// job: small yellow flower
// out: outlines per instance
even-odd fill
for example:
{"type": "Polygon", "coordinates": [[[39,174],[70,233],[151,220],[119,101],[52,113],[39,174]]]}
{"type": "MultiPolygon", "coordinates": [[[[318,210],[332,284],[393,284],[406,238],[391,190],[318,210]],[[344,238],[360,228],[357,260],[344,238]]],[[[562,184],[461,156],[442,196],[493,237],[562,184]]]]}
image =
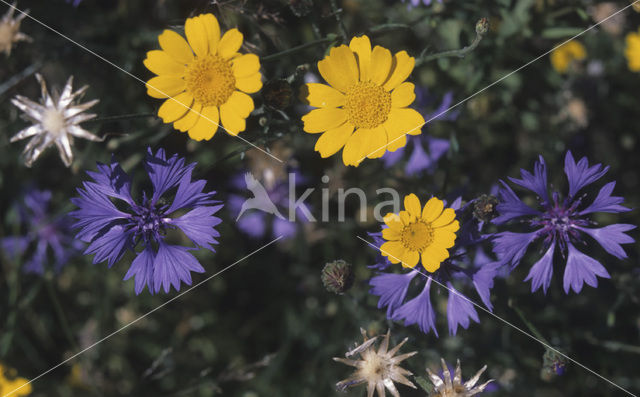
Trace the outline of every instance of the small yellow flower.
{"type": "Polygon", "coordinates": [[[637,34],[634,32],[627,34],[626,39],[625,56],[627,59],[629,69],[634,72],[640,72],[640,29],[637,34]]]}
{"type": "Polygon", "coordinates": [[[632,7],[635,11],[640,13],[640,2],[634,2],[633,6],[632,7]]]}
{"type": "Polygon", "coordinates": [[[31,393],[32,391],[31,385],[29,384],[27,379],[18,377],[16,372],[14,369],[6,368],[0,362],[0,395],[2,396],[10,394],[17,397],[21,396],[25,396],[31,393]]]}
{"type": "Polygon", "coordinates": [[[418,197],[413,193],[404,198],[405,211],[396,214],[390,213],[385,216],[384,221],[388,227],[382,231],[382,237],[387,241],[380,248],[382,255],[387,256],[392,263],[402,262],[403,267],[414,268],[420,260],[427,271],[433,273],[440,267],[441,262],[449,257],[449,248],[453,247],[459,227],[459,222],[455,219],[456,215],[452,208],[444,208],[443,201],[433,197],[422,208],[418,197]]]}
{"type": "Polygon", "coordinates": [[[559,73],[566,73],[574,61],[581,61],[585,59],[587,55],[585,47],[579,42],[572,40],[552,51],[550,58],[553,68],[559,73]]]}
{"type": "Polygon", "coordinates": [[[21,21],[25,18],[28,11],[19,15],[13,19],[16,3],[15,1],[12,8],[11,6],[8,11],[0,20],[0,52],[4,52],[8,57],[11,53],[11,51],[14,44],[21,41],[33,41],[30,37],[19,31],[20,29],[21,21]]]}
{"type": "Polygon", "coordinates": [[[394,151],[406,144],[406,135],[420,135],[424,119],[415,109],[406,108],[415,100],[414,85],[405,81],[414,68],[415,59],[402,50],[392,56],[390,51],[380,46],[372,48],[368,36],[354,37],[348,46],[344,45],[331,49],[330,54],[318,63],[319,72],[328,84],[311,83],[306,85],[303,97],[311,106],[318,107],[302,117],[306,133],[322,133],[315,145],[315,149],[324,158],[331,156],[343,148],[342,157],[345,165],[358,166],[364,158],[380,158],[387,150],[394,151]]]}
{"type": "Polygon", "coordinates": [[[186,20],[185,27],[186,40],[176,32],[166,29],[158,38],[161,49],[148,52],[144,64],[150,71],[158,75],[147,82],[147,92],[149,96],[160,99],[169,98],[159,107],[158,116],[166,123],[173,123],[175,129],[188,133],[193,140],[210,140],[216,132],[220,123],[227,132],[234,136],[246,129],[246,119],[254,109],[254,102],[247,93],[255,93],[262,87],[259,58],[254,54],[242,54],[238,52],[243,42],[243,35],[236,29],[229,30],[222,37],[217,19],[211,14],[203,14],[186,20]]]}

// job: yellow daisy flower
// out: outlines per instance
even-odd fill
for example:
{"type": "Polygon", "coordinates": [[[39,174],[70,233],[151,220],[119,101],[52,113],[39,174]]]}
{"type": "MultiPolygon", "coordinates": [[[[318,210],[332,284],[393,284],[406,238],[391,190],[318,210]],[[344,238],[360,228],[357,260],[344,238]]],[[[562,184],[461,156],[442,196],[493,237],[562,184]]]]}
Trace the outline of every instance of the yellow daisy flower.
{"type": "Polygon", "coordinates": [[[406,134],[419,135],[425,120],[415,109],[406,108],[415,100],[414,85],[405,81],[414,68],[415,59],[402,50],[392,56],[390,51],[380,46],[372,48],[368,36],[354,37],[348,46],[344,45],[332,48],[328,56],[318,62],[318,70],[328,85],[316,83],[307,84],[303,97],[311,106],[318,107],[302,117],[306,133],[322,133],[315,145],[315,149],[324,158],[331,156],[343,148],[342,157],[345,165],[358,166],[364,158],[380,158],[387,150],[394,151],[406,144],[406,134]]]}
{"type": "Polygon", "coordinates": [[[29,384],[27,379],[18,377],[16,371],[13,369],[4,367],[0,362],[0,395],[4,396],[12,393],[12,395],[17,397],[21,396],[25,396],[31,393],[32,391],[31,385],[29,384]]]}
{"type": "Polygon", "coordinates": [[[455,219],[456,215],[452,208],[444,208],[443,201],[433,197],[422,208],[418,197],[413,193],[404,198],[405,210],[397,214],[390,213],[385,216],[384,221],[388,227],[382,231],[382,236],[386,241],[380,248],[382,255],[387,257],[393,264],[402,262],[403,267],[414,268],[420,260],[427,271],[433,273],[440,267],[440,263],[449,257],[448,249],[453,247],[459,227],[459,222],[455,219]]]}
{"type": "Polygon", "coordinates": [[[636,72],[640,72],[640,29],[637,33],[633,32],[628,34],[626,38],[625,57],[627,58],[628,66],[629,70],[636,72]]]}
{"type": "Polygon", "coordinates": [[[574,61],[581,61],[585,59],[587,55],[585,47],[579,42],[572,40],[552,51],[550,57],[553,68],[559,73],[563,74],[567,72],[574,61]]]}
{"type": "Polygon", "coordinates": [[[183,132],[188,131],[189,136],[195,140],[210,140],[217,130],[219,122],[228,134],[235,135],[246,129],[245,120],[254,109],[254,102],[247,93],[255,93],[262,87],[259,58],[254,54],[242,54],[238,52],[243,42],[243,35],[236,29],[229,30],[222,37],[217,19],[211,14],[203,14],[186,20],[185,27],[186,40],[176,32],[166,29],[158,38],[161,49],[148,52],[144,64],[150,71],[158,75],[146,83],[148,96],[161,99],[168,98],[159,108],[158,115],[166,123],[173,123],[174,127],[183,132]]]}

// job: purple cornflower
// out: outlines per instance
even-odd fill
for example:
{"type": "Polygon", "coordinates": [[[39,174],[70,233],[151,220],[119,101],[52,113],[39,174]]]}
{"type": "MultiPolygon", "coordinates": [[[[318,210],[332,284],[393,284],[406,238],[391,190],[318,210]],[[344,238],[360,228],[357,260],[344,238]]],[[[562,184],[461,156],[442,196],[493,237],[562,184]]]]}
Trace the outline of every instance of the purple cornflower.
{"type": "MultiPolygon", "coordinates": [[[[431,5],[432,1],[433,0],[409,0],[410,4],[408,4],[408,7],[411,8],[419,6],[421,3],[427,6],[431,5]]],[[[442,3],[442,0],[436,0],[440,3],[442,3]]],[[[403,3],[407,1],[406,0],[402,0],[403,3]]]]}
{"type": "MultiPolygon", "coordinates": [[[[393,152],[386,152],[383,158],[385,167],[389,168],[395,165],[403,158],[408,147],[412,144],[412,151],[405,167],[405,173],[410,176],[423,172],[432,173],[435,171],[437,163],[449,150],[450,146],[449,140],[439,138],[435,138],[423,132],[421,135],[407,136],[407,144],[393,152]]],[[[423,130],[427,129],[430,124],[439,120],[454,120],[458,117],[458,112],[446,112],[450,107],[453,100],[453,96],[451,92],[447,92],[444,96],[440,104],[436,110],[431,113],[425,114],[425,119],[428,122],[423,126],[423,130]]],[[[416,101],[417,105],[420,109],[429,107],[434,100],[433,96],[429,95],[425,88],[416,88],[416,101]]]]}
{"type": "Polygon", "coordinates": [[[256,178],[249,172],[237,174],[231,181],[233,188],[237,190],[250,191],[250,195],[230,194],[228,200],[229,209],[231,214],[235,215],[238,228],[251,238],[261,239],[268,235],[275,237],[282,236],[282,240],[286,240],[295,236],[298,232],[299,222],[307,221],[307,214],[299,207],[296,212],[294,221],[290,219],[289,208],[289,183],[299,187],[306,179],[295,170],[287,170],[290,172],[275,178],[268,172],[263,172],[256,178]],[[250,202],[254,203],[248,206],[250,202]]]}
{"type": "Polygon", "coordinates": [[[191,272],[203,273],[204,269],[190,251],[201,247],[215,252],[211,244],[216,244],[219,233],[213,228],[222,221],[213,215],[223,206],[213,199],[214,192],[203,192],[206,181],[202,180],[191,181],[195,163],[185,165],[185,160],[175,155],[167,159],[164,150],[160,149],[154,154],[149,147],[144,165],[154,189],[149,197],[144,191],[139,205],[131,196],[131,179],[113,159],[110,165],[98,164],[98,172],[88,172],[94,181],[86,181],[78,191],[80,197],[71,200],[79,209],[70,214],[78,220],[73,226],[81,229],[76,238],[90,243],[84,254],[94,254],[93,263],[107,261],[110,268],[128,250],[134,251],[139,242],[143,249],[137,254],[123,280],[135,277],[135,291],[137,295],[147,286],[151,293],[158,293],[162,287],[167,294],[172,286],[178,291],[182,281],[191,286],[191,272]],[[165,240],[167,232],[176,228],[182,231],[195,246],[189,247],[168,244],[165,240]],[[174,192],[173,202],[167,197],[174,192]]]}
{"type": "Polygon", "coordinates": [[[15,205],[20,223],[27,227],[27,234],[20,236],[11,236],[0,239],[0,245],[5,254],[13,258],[22,258],[32,244],[36,246],[24,263],[23,272],[44,275],[45,265],[48,261],[48,247],[52,251],[54,260],[53,265],[55,272],[59,272],[64,265],[75,255],[79,253],[83,247],[83,243],[74,239],[71,230],[71,220],[65,216],[53,217],[49,211],[49,204],[51,200],[51,191],[30,189],[23,196],[20,202],[15,205]]]}
{"type": "Polygon", "coordinates": [[[569,190],[564,198],[555,190],[549,195],[546,165],[541,155],[535,165],[533,174],[525,170],[521,170],[521,179],[509,178],[514,183],[535,193],[539,204],[539,209],[535,209],[525,204],[505,182],[501,180],[500,201],[497,207],[499,216],[492,221],[499,225],[518,219],[518,224],[528,225],[530,231],[523,233],[504,231],[496,234],[493,249],[503,263],[511,265],[512,270],[519,264],[529,245],[539,238],[542,242],[544,254],[532,267],[525,281],[531,280],[531,291],[535,291],[542,287],[545,294],[550,284],[553,272],[554,256],[561,256],[566,262],[563,284],[566,294],[572,289],[579,294],[584,282],[593,287],[597,287],[597,277],[610,278],[609,274],[600,262],[577,249],[576,245],[586,245],[585,234],[595,240],[610,254],[620,259],[628,257],[621,246],[635,241],[624,232],[634,229],[635,225],[625,224],[614,224],[597,228],[593,227],[596,223],[588,219],[588,215],[596,212],[619,213],[631,210],[621,205],[623,197],[611,196],[616,182],[609,182],[602,187],[595,198],[589,200],[590,204],[585,203],[588,194],[577,195],[581,190],[601,178],[610,169],[599,164],[589,166],[587,158],[583,157],[576,163],[570,151],[565,155],[565,165],[564,170],[568,180],[569,190]]]}
{"type": "MultiPolygon", "coordinates": [[[[432,330],[438,336],[436,325],[436,309],[431,300],[432,287],[436,284],[436,297],[444,291],[443,284],[448,289],[447,308],[447,315],[449,334],[455,335],[459,326],[467,329],[472,321],[479,322],[478,314],[472,303],[459,294],[458,288],[472,284],[486,307],[492,310],[489,292],[493,285],[493,280],[499,268],[495,262],[490,263],[482,262],[478,256],[474,266],[470,266],[468,251],[490,237],[489,234],[477,237],[482,224],[471,216],[472,201],[461,208],[461,199],[456,199],[450,207],[456,210],[456,219],[460,219],[462,225],[455,246],[451,249],[452,255],[441,264],[439,269],[432,273],[421,270],[413,270],[403,273],[393,273],[381,272],[392,266],[387,257],[379,255],[376,263],[370,267],[381,271],[369,281],[371,288],[369,293],[379,297],[378,308],[386,308],[386,315],[389,320],[403,321],[405,326],[416,324],[422,332],[427,333],[432,330]],[[412,290],[417,290],[418,294],[409,300],[408,296],[412,290]]],[[[378,247],[386,241],[381,237],[381,233],[369,233],[378,247]]]]}

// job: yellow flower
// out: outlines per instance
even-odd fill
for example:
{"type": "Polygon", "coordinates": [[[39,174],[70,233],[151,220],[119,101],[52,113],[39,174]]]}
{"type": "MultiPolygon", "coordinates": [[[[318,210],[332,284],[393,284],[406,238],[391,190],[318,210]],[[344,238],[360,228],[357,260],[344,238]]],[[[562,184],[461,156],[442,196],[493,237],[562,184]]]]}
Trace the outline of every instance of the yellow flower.
{"type": "Polygon", "coordinates": [[[625,57],[627,58],[628,66],[629,69],[634,72],[640,72],[640,29],[638,33],[629,33],[626,37],[625,57]]]}
{"type": "Polygon", "coordinates": [[[186,20],[185,27],[186,40],[176,32],[166,29],[158,38],[161,49],[148,52],[144,64],[150,71],[158,75],[147,82],[147,93],[152,97],[161,99],[168,98],[159,108],[158,115],[166,123],[173,123],[174,127],[183,132],[188,131],[190,138],[197,140],[210,140],[217,130],[219,122],[228,133],[235,136],[246,128],[245,120],[254,109],[253,99],[245,93],[255,93],[262,87],[259,58],[254,54],[242,54],[238,52],[243,42],[243,35],[236,29],[231,29],[221,36],[218,21],[212,14],[204,14],[186,20]]]}
{"type": "Polygon", "coordinates": [[[5,395],[12,393],[12,396],[17,396],[15,397],[24,396],[30,394],[32,390],[31,385],[29,384],[27,379],[17,377],[17,373],[14,369],[6,368],[0,363],[0,395],[4,396],[5,395]]]}
{"type": "Polygon", "coordinates": [[[419,135],[425,119],[415,110],[407,108],[415,99],[414,84],[404,81],[414,68],[415,60],[404,51],[399,52],[392,56],[389,50],[378,46],[372,49],[368,36],[354,37],[347,48],[346,44],[331,49],[330,54],[318,63],[319,72],[329,85],[314,83],[306,84],[306,90],[303,94],[304,98],[311,106],[318,107],[302,117],[306,133],[322,133],[315,145],[315,149],[324,158],[331,156],[344,147],[342,154],[344,164],[358,166],[364,158],[380,158],[387,150],[394,151],[406,144],[406,134],[419,135]]]}
{"type": "Polygon", "coordinates": [[[554,69],[559,73],[566,73],[571,65],[575,61],[580,61],[585,59],[587,55],[585,47],[581,43],[572,40],[554,50],[551,54],[551,62],[554,69]]]}
{"type": "Polygon", "coordinates": [[[638,2],[634,2],[633,6],[632,7],[635,11],[640,13],[640,3],[638,2]]]}
{"type": "Polygon", "coordinates": [[[444,208],[443,201],[433,197],[422,208],[419,200],[415,194],[410,194],[404,198],[405,211],[401,211],[399,215],[390,213],[385,216],[384,221],[388,227],[382,231],[382,237],[387,241],[380,248],[382,255],[387,256],[392,263],[402,262],[403,267],[414,268],[420,260],[427,271],[433,273],[440,267],[440,263],[449,257],[448,249],[453,247],[459,227],[455,212],[452,208],[444,208]]]}

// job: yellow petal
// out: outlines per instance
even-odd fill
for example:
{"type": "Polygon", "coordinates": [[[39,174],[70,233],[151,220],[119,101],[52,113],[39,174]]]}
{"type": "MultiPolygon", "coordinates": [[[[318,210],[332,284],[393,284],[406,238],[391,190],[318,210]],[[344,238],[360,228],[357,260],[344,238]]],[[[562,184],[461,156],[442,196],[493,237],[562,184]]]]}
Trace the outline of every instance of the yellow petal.
{"type": "Polygon", "coordinates": [[[152,72],[158,75],[172,75],[181,76],[185,73],[186,66],[180,63],[170,56],[167,52],[159,50],[148,51],[146,59],[143,62],[146,67],[152,72]]]}
{"type": "Polygon", "coordinates": [[[345,123],[340,126],[329,130],[322,134],[316,143],[315,150],[320,153],[321,157],[325,158],[334,154],[342,148],[354,131],[354,126],[350,123],[345,123]]]}
{"type": "Polygon", "coordinates": [[[394,54],[393,61],[390,76],[383,86],[386,90],[391,91],[405,81],[412,71],[414,67],[415,59],[407,54],[405,50],[394,54]]]}
{"type": "Polygon", "coordinates": [[[395,229],[399,232],[401,232],[404,226],[399,215],[394,213],[389,213],[384,216],[383,220],[388,227],[389,225],[389,228],[395,229]]]}
{"type": "Polygon", "coordinates": [[[227,102],[220,107],[220,117],[221,123],[227,133],[231,135],[235,136],[242,131],[246,130],[246,117],[242,117],[242,114],[240,114],[227,102]]]}
{"type": "Polygon", "coordinates": [[[405,267],[410,268],[414,268],[417,264],[420,259],[420,255],[419,252],[406,250],[403,255],[402,260],[402,266],[405,267]]]}
{"type": "Polygon", "coordinates": [[[392,91],[391,94],[392,107],[399,108],[403,108],[409,106],[415,99],[415,87],[413,83],[408,82],[404,82],[392,91]]]}
{"type": "Polygon", "coordinates": [[[302,98],[310,105],[316,107],[336,107],[343,106],[345,102],[345,97],[341,92],[330,86],[324,84],[314,83],[308,83],[303,86],[301,94],[302,98]]]}
{"type": "Polygon", "coordinates": [[[437,228],[445,226],[449,224],[454,220],[456,215],[454,210],[451,208],[447,208],[441,213],[439,217],[435,219],[432,223],[432,228],[437,228]]]}
{"type": "Polygon", "coordinates": [[[450,231],[446,231],[439,229],[434,232],[434,244],[435,244],[444,248],[450,248],[454,245],[456,238],[456,234],[450,231]]]}
{"type": "Polygon", "coordinates": [[[193,60],[194,56],[186,40],[176,32],[169,30],[165,30],[158,38],[161,48],[169,54],[173,58],[180,63],[186,64],[193,60]]]}
{"type": "Polygon", "coordinates": [[[415,220],[415,218],[411,216],[411,214],[407,211],[400,211],[399,215],[401,220],[404,225],[408,225],[410,223],[415,220]]]}
{"type": "Polygon", "coordinates": [[[332,86],[344,93],[349,87],[357,82],[359,73],[357,64],[353,53],[346,45],[342,45],[336,48],[332,48],[329,55],[322,60],[318,62],[318,69],[323,78],[332,86]]]}
{"type": "Polygon", "coordinates": [[[422,219],[426,222],[430,223],[437,219],[443,211],[444,205],[443,201],[440,200],[435,197],[428,200],[424,207],[422,211],[422,219]]]}
{"type": "Polygon", "coordinates": [[[432,273],[439,269],[441,261],[435,256],[432,251],[428,248],[421,253],[421,259],[422,265],[426,271],[432,273]]]}
{"type": "Polygon", "coordinates": [[[399,263],[401,259],[404,254],[405,249],[403,245],[398,241],[390,241],[385,243],[380,247],[380,251],[382,255],[387,257],[393,263],[399,263]]]}
{"type": "Polygon", "coordinates": [[[371,44],[369,39],[365,34],[364,36],[352,38],[349,47],[356,55],[356,57],[359,69],[359,81],[367,81],[370,75],[371,61],[371,44]]]}
{"type": "Polygon", "coordinates": [[[386,151],[387,141],[387,134],[385,129],[383,125],[378,126],[370,130],[369,139],[369,144],[366,151],[367,155],[366,157],[371,159],[376,158],[382,157],[386,151]]]}
{"type": "Polygon", "coordinates": [[[415,217],[419,217],[421,213],[421,206],[420,201],[416,195],[412,193],[412,194],[405,196],[404,200],[404,204],[405,210],[407,210],[411,215],[415,217]]]}
{"type": "Polygon", "coordinates": [[[146,83],[147,91],[148,95],[155,98],[164,98],[176,96],[177,94],[182,93],[185,89],[185,84],[183,79],[177,76],[161,75],[163,76],[158,76],[151,79],[146,83]]]}
{"type": "Polygon", "coordinates": [[[447,231],[454,233],[458,231],[459,229],[459,222],[456,220],[445,226],[438,228],[438,230],[447,231]]]}
{"type": "Polygon", "coordinates": [[[371,130],[362,128],[359,128],[350,136],[345,145],[342,154],[344,165],[352,165],[357,167],[364,158],[365,158],[368,145],[368,136],[371,130]]]}
{"type": "Polygon", "coordinates": [[[164,123],[171,123],[186,115],[193,103],[194,99],[190,93],[184,92],[175,96],[176,97],[169,98],[161,105],[158,111],[158,116],[162,119],[164,123]]]}
{"type": "Polygon", "coordinates": [[[410,108],[393,108],[384,124],[386,129],[389,134],[389,138],[393,137],[395,138],[405,135],[419,135],[422,131],[422,127],[425,123],[425,121],[421,114],[415,110],[410,108]]]}
{"type": "Polygon", "coordinates": [[[218,108],[214,106],[210,106],[202,109],[201,116],[197,121],[193,127],[188,130],[188,133],[191,138],[198,141],[211,139],[219,128],[218,122],[219,118],[218,108]]]}
{"type": "Polygon", "coordinates": [[[201,20],[205,27],[207,33],[207,37],[209,52],[211,54],[217,54],[217,47],[220,40],[220,29],[219,24],[215,16],[211,14],[205,14],[200,16],[201,20]]]}
{"type": "Polygon", "coordinates": [[[200,118],[200,114],[202,110],[202,105],[197,103],[192,104],[192,108],[185,116],[174,122],[174,128],[182,132],[185,132],[192,128],[200,118]]]}
{"type": "Polygon", "coordinates": [[[249,76],[240,78],[236,78],[236,87],[240,90],[246,93],[254,93],[259,91],[262,87],[261,75],[259,72],[249,76]]]}
{"type": "Polygon", "coordinates": [[[324,132],[342,125],[347,119],[347,113],[344,109],[330,108],[323,108],[319,109],[314,109],[302,117],[302,120],[304,124],[304,131],[311,133],[317,133],[324,132]]]}
{"type": "Polygon", "coordinates": [[[254,54],[245,54],[232,59],[232,68],[235,78],[239,78],[246,77],[253,75],[259,72],[260,68],[260,64],[258,56],[254,54]]]}
{"type": "Polygon", "coordinates": [[[218,49],[217,54],[226,59],[230,59],[240,48],[242,44],[243,40],[243,35],[238,30],[234,28],[226,32],[222,37],[218,45],[218,49]]]}
{"type": "Polygon", "coordinates": [[[372,82],[376,83],[378,85],[382,85],[386,81],[389,76],[391,68],[392,62],[392,57],[390,51],[384,48],[379,46],[375,46],[372,52],[371,65],[372,65],[370,78],[372,82]]]}
{"type": "Polygon", "coordinates": [[[399,229],[395,228],[385,228],[387,229],[382,229],[382,236],[385,240],[389,240],[393,241],[396,240],[400,240],[401,236],[401,233],[399,229]]]}
{"type": "Polygon", "coordinates": [[[227,106],[233,110],[236,114],[242,118],[247,118],[254,109],[254,103],[252,98],[248,95],[244,93],[238,91],[234,91],[227,101],[223,106],[227,106]]]}
{"type": "Polygon", "coordinates": [[[185,23],[185,33],[190,46],[198,57],[203,57],[207,55],[209,51],[208,33],[203,20],[200,16],[197,16],[192,18],[188,18],[185,23]]]}

